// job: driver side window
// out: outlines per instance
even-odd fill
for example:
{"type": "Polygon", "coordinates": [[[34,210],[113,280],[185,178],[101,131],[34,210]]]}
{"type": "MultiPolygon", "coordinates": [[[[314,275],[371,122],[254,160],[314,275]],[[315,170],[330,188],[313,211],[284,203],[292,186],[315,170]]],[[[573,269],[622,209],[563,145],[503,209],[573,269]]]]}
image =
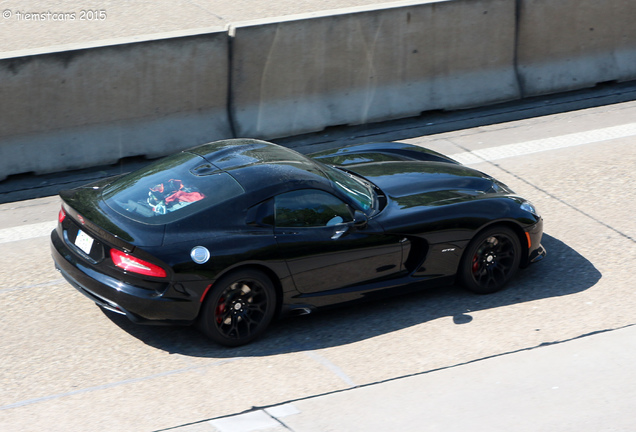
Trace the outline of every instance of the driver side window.
{"type": "Polygon", "coordinates": [[[275,199],[275,222],[277,227],[321,227],[335,225],[339,223],[351,222],[353,219],[348,206],[338,198],[324,191],[312,190],[300,190],[279,195],[275,199]]]}

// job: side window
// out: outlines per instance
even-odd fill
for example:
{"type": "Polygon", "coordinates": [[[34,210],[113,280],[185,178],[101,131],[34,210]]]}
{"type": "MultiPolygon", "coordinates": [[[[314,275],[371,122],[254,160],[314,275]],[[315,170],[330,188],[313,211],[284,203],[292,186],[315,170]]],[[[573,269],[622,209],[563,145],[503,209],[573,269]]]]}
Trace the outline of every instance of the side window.
{"type": "Polygon", "coordinates": [[[326,192],[315,190],[300,190],[279,195],[275,199],[275,222],[277,227],[321,227],[335,225],[339,223],[348,222],[353,220],[348,206],[338,198],[326,192]]]}

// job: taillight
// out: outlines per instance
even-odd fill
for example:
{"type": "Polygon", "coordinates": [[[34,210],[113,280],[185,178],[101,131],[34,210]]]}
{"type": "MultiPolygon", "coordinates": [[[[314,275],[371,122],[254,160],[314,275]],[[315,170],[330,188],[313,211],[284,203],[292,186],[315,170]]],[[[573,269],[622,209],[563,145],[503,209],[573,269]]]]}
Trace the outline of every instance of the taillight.
{"type": "Polygon", "coordinates": [[[114,264],[119,268],[125,271],[131,272],[144,275],[163,278],[167,275],[165,269],[141,259],[125,253],[116,249],[111,249],[110,254],[114,264]]]}
{"type": "Polygon", "coordinates": [[[63,222],[66,216],[66,212],[64,210],[62,206],[58,214],[58,220],[60,224],[63,222]]]}

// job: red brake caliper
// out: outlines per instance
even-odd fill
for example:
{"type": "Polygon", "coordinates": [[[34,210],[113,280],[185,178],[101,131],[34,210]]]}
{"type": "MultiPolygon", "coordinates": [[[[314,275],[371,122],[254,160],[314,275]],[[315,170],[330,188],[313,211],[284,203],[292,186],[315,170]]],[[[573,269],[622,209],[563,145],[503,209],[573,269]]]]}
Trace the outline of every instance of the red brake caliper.
{"type": "Polygon", "coordinates": [[[479,263],[478,256],[476,253],[473,258],[472,269],[473,273],[477,273],[477,272],[479,268],[479,263]]]}
{"type": "Polygon", "coordinates": [[[226,309],[225,300],[224,298],[220,298],[215,311],[216,320],[217,324],[221,324],[222,322],[222,315],[226,309]]]}

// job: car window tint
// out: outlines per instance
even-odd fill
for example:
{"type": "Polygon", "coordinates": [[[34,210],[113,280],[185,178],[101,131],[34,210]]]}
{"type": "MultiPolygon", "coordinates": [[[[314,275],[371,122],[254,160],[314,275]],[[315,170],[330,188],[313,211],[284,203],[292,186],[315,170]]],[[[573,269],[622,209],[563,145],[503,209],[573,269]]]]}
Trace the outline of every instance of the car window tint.
{"type": "Polygon", "coordinates": [[[351,213],[348,206],[338,198],[326,192],[314,190],[301,190],[287,193],[277,196],[275,200],[275,219],[277,227],[323,227],[352,221],[351,213]]]}
{"type": "Polygon", "coordinates": [[[360,206],[363,211],[368,213],[373,206],[374,202],[374,194],[371,185],[356,178],[350,174],[344,172],[334,167],[329,166],[325,166],[325,172],[330,179],[334,182],[335,186],[352,199],[360,206]]]}
{"type": "Polygon", "coordinates": [[[151,224],[163,224],[175,221],[192,214],[202,209],[217,205],[244,193],[243,188],[229,174],[211,169],[205,170],[204,160],[199,156],[184,152],[160,160],[142,169],[119,178],[104,189],[103,197],[108,206],[123,215],[139,222],[151,224]]]}

